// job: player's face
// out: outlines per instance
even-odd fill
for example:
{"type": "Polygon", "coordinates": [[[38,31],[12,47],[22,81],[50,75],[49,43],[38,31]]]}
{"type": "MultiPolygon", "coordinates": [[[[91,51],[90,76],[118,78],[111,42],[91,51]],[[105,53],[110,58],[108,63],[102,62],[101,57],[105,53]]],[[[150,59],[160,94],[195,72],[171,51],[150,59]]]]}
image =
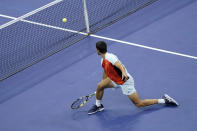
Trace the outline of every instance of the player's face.
{"type": "Polygon", "coordinates": [[[102,55],[101,54],[97,48],[96,50],[98,55],[102,55]]]}

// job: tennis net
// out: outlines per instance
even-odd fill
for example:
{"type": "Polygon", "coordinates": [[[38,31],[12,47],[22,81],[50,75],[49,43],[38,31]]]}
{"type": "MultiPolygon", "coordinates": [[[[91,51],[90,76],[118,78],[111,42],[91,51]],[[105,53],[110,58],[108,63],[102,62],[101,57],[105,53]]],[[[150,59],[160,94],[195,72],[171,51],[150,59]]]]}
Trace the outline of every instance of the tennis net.
{"type": "Polygon", "coordinates": [[[9,26],[2,27],[0,31],[0,80],[3,80],[16,73],[23,70],[28,67],[34,64],[79,41],[87,37],[87,33],[94,33],[111,24],[147,6],[156,1],[157,0],[92,0],[67,0],[61,1],[53,5],[39,11],[26,16],[12,22],[9,26]],[[63,24],[62,19],[63,17],[67,18],[67,22],[63,24]]]}

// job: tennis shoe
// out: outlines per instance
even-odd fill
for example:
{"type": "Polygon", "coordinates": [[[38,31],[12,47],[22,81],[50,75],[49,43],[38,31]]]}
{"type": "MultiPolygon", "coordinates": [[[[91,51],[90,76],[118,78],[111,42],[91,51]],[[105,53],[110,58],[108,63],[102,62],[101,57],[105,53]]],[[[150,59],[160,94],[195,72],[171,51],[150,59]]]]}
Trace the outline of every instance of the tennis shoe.
{"type": "Polygon", "coordinates": [[[167,105],[178,106],[179,105],[177,101],[176,103],[176,100],[175,100],[166,94],[165,93],[163,97],[162,97],[165,101],[166,106],[167,105]]]}
{"type": "Polygon", "coordinates": [[[101,103],[101,106],[97,107],[95,104],[88,112],[89,115],[94,114],[96,113],[104,110],[104,107],[101,103]]]}

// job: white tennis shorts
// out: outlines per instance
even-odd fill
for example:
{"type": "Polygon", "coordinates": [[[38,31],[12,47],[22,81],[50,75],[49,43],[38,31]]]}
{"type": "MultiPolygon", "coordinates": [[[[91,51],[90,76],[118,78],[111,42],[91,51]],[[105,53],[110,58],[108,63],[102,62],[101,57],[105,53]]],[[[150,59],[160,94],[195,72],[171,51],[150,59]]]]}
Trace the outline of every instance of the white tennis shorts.
{"type": "Polygon", "coordinates": [[[121,87],[120,88],[122,89],[122,93],[125,95],[130,95],[134,93],[135,91],[136,93],[136,90],[134,86],[134,80],[132,76],[131,75],[127,75],[129,76],[129,78],[123,85],[119,85],[114,82],[111,80],[115,88],[121,87]]]}

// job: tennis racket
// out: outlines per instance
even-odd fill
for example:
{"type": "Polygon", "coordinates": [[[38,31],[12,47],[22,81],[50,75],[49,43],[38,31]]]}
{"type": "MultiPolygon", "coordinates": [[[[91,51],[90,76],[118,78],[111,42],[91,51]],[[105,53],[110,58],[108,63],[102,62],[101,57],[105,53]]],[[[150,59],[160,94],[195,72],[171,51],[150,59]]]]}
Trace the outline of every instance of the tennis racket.
{"type": "Polygon", "coordinates": [[[96,94],[96,92],[95,92],[93,93],[92,93],[86,96],[83,96],[74,101],[71,106],[72,109],[77,109],[83,106],[84,106],[85,102],[86,104],[88,100],[96,94]]]}

